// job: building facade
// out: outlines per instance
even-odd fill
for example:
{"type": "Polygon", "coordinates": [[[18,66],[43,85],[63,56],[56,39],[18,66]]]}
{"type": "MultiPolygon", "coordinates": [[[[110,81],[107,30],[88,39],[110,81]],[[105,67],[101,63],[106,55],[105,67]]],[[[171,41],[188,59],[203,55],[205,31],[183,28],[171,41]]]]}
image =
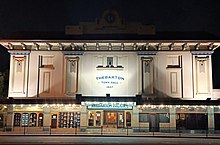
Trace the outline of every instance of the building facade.
{"type": "Polygon", "coordinates": [[[179,40],[173,39],[147,39],[148,35],[154,35],[154,27],[149,25],[142,25],[134,23],[124,24],[115,11],[111,12],[106,11],[103,16],[94,23],[81,23],[80,25],[70,26],[66,27],[66,34],[69,35],[68,39],[47,39],[43,40],[35,39],[8,39],[0,40],[0,44],[7,48],[10,55],[10,68],[8,102],[12,100],[13,104],[7,103],[7,117],[4,124],[7,126],[13,126],[15,130],[25,126],[30,128],[47,130],[49,127],[59,129],[78,128],[82,131],[94,130],[101,127],[118,129],[119,128],[128,128],[134,131],[160,131],[185,129],[188,130],[219,130],[220,108],[217,101],[220,97],[219,92],[213,92],[212,81],[212,59],[211,55],[220,44],[220,40],[193,40],[183,39],[179,40]],[[117,39],[119,34],[129,35],[129,32],[140,35],[134,39],[117,39]],[[87,39],[93,35],[100,36],[101,39],[87,39]],[[107,34],[107,36],[115,37],[116,39],[109,39],[103,33],[107,34]],[[84,40],[83,35],[90,36],[84,40]],[[74,37],[71,36],[76,33],[78,38],[74,37]]]}

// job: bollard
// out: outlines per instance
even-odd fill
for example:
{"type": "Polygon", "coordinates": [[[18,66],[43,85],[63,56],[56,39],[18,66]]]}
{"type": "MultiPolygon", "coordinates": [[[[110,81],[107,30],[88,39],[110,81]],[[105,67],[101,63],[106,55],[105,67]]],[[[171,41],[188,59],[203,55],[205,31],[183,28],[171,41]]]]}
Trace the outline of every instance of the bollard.
{"type": "Polygon", "coordinates": [[[152,130],[153,128],[153,137],[154,135],[154,131],[155,131],[153,126],[152,130]]]}
{"type": "Polygon", "coordinates": [[[179,137],[181,137],[181,131],[179,129],[179,137]]]}
{"type": "Polygon", "coordinates": [[[101,135],[103,135],[103,126],[101,126],[101,135]]]}
{"type": "Polygon", "coordinates": [[[206,138],[208,138],[208,129],[206,129],[206,138]]]}
{"type": "Polygon", "coordinates": [[[7,129],[6,131],[7,128],[6,123],[3,131],[5,131],[6,133],[7,129]]]}
{"type": "Polygon", "coordinates": [[[75,127],[75,135],[77,135],[77,127],[75,127]]]}
{"type": "Polygon", "coordinates": [[[25,134],[25,124],[24,126],[24,136],[25,134]]]}
{"type": "Polygon", "coordinates": [[[127,137],[128,135],[128,125],[127,127],[127,137]]]}

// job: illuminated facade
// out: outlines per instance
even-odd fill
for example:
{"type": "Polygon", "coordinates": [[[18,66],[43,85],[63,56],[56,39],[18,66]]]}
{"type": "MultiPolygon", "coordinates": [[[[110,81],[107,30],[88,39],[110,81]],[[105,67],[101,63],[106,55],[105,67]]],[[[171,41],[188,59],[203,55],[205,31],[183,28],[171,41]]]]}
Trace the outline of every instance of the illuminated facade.
{"type": "Polygon", "coordinates": [[[208,129],[212,130],[220,128],[220,126],[215,119],[220,118],[220,113],[217,101],[213,102],[214,106],[208,104],[206,100],[217,100],[220,96],[218,92],[213,92],[212,81],[212,69],[211,56],[214,50],[220,45],[220,41],[216,40],[179,40],[147,39],[148,35],[152,36],[155,32],[153,26],[133,23],[125,25],[114,11],[110,13],[107,10],[103,15],[95,24],[91,23],[82,23],[77,26],[67,26],[66,30],[66,34],[70,35],[68,39],[44,40],[31,39],[13,40],[1,40],[0,43],[7,48],[10,55],[10,71],[8,100],[12,100],[17,103],[12,104],[8,106],[7,126],[13,126],[17,129],[22,126],[47,128],[50,126],[53,128],[80,128],[82,131],[93,130],[97,127],[103,126],[107,128],[124,128],[128,127],[134,131],[139,127],[148,127],[147,131],[155,131],[171,129],[173,130],[186,128],[190,130],[208,129]],[[128,32],[135,33],[141,36],[139,40],[129,39],[109,39],[104,37],[103,33],[113,37],[119,34],[129,35],[128,32]],[[90,39],[84,39],[83,35],[90,35],[94,34],[100,36],[98,40],[90,39]],[[78,39],[72,38],[72,34],[77,34],[78,39]]]}

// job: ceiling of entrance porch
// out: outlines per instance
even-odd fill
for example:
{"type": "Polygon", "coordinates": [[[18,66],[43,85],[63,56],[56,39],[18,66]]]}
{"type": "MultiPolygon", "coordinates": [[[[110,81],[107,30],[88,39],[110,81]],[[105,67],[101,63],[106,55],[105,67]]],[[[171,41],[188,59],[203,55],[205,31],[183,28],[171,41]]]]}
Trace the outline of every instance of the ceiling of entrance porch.
{"type": "Polygon", "coordinates": [[[50,50],[55,51],[212,51],[219,47],[220,45],[220,41],[202,40],[192,40],[188,41],[182,40],[169,40],[163,40],[165,41],[159,40],[152,41],[142,40],[121,40],[123,41],[117,40],[96,40],[98,41],[92,40],[86,40],[88,41],[80,40],[75,41],[73,40],[65,40],[67,41],[59,40],[5,40],[0,40],[0,44],[10,50],[21,50],[50,51],[50,50]]]}

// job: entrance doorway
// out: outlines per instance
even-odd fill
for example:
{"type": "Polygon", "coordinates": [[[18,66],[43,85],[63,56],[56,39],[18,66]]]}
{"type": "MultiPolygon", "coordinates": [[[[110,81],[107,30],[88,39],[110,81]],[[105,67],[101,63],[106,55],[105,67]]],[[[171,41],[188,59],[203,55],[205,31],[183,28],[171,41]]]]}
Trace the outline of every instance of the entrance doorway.
{"type": "Polygon", "coordinates": [[[104,125],[109,128],[118,128],[122,127],[120,128],[124,127],[124,112],[120,111],[122,112],[114,111],[104,111],[104,125]]]}
{"type": "Polygon", "coordinates": [[[52,114],[51,119],[51,128],[57,128],[57,114],[52,114]]]}
{"type": "Polygon", "coordinates": [[[3,114],[0,114],[0,128],[3,128],[3,122],[4,118],[3,120],[3,114]]]}
{"type": "Polygon", "coordinates": [[[152,132],[158,132],[159,130],[159,114],[149,114],[149,131],[152,132]]]}

